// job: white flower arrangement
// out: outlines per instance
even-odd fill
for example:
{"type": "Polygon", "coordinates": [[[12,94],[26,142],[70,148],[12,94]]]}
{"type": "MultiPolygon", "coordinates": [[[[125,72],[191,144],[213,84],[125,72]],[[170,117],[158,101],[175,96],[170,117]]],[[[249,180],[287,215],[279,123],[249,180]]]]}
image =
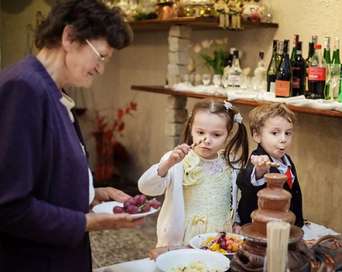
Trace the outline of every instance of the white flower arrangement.
{"type": "MultiPolygon", "coordinates": [[[[227,45],[228,43],[228,38],[222,38],[224,39],[208,40],[204,40],[200,42],[196,43],[192,46],[192,55],[199,56],[204,61],[204,65],[208,67],[208,68],[212,70],[213,74],[218,74],[222,75],[226,60],[229,54],[227,45]]],[[[190,73],[196,71],[196,64],[194,56],[192,56],[190,62],[188,66],[188,70],[190,73]]]]}

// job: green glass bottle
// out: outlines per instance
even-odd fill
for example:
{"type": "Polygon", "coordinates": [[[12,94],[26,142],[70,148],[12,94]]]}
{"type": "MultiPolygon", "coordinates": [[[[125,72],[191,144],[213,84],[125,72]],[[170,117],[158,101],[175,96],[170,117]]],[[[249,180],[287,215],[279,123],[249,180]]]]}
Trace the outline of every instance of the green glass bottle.
{"type": "Polygon", "coordinates": [[[277,40],[273,40],[273,47],[272,56],[269,64],[267,70],[267,92],[271,92],[274,93],[275,87],[276,74],[278,69],[279,64],[277,58],[278,58],[277,53],[277,45],[278,41],[277,40]]]}
{"type": "Polygon", "coordinates": [[[294,35],[293,46],[291,54],[291,62],[292,64],[295,60],[297,55],[297,45],[299,41],[299,34],[296,34],[294,35]]]}
{"type": "Polygon", "coordinates": [[[340,51],[339,46],[340,48],[340,43],[339,38],[336,37],[335,39],[334,48],[332,59],[332,64],[339,64],[339,65],[341,64],[340,59],[340,51]]]}
{"type": "Polygon", "coordinates": [[[328,100],[333,99],[333,96],[331,86],[331,60],[330,41],[330,37],[326,36],[324,39],[324,47],[322,63],[323,65],[326,69],[326,78],[324,90],[324,99],[328,100]]]}
{"type": "Polygon", "coordinates": [[[336,100],[338,100],[339,95],[340,83],[340,73],[341,67],[340,56],[340,52],[339,47],[340,49],[340,43],[339,38],[336,37],[334,41],[333,52],[331,68],[330,70],[331,74],[331,92],[333,97],[332,98],[336,100]]]}
{"type": "Polygon", "coordinates": [[[342,65],[340,65],[341,69],[340,70],[340,76],[339,89],[338,102],[341,102],[342,104],[342,65]]]}
{"type": "Polygon", "coordinates": [[[326,64],[330,64],[332,63],[331,58],[330,40],[330,37],[326,36],[324,39],[324,45],[323,58],[322,62],[323,60],[323,65],[326,64]]]}

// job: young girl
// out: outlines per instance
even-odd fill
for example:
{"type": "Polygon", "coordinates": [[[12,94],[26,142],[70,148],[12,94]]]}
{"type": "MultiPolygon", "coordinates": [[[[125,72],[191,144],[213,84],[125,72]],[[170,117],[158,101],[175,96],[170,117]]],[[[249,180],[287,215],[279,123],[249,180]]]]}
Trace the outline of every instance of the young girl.
{"type": "Polygon", "coordinates": [[[184,143],[164,155],[159,163],[154,165],[147,170],[138,181],[139,190],[146,195],[155,196],[165,194],[165,199],[158,218],[157,227],[157,247],[165,247],[187,245],[191,238],[200,233],[223,231],[231,232],[234,222],[239,220],[237,214],[238,190],[236,184],[238,169],[246,164],[248,156],[248,146],[246,129],[243,123],[240,113],[230,103],[211,99],[201,101],[196,104],[186,125],[184,143]]]}

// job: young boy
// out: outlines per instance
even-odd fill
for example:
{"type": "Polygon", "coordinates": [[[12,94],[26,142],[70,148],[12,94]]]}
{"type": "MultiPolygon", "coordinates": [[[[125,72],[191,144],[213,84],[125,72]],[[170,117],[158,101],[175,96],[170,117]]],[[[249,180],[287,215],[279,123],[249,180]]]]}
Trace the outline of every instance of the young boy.
{"type": "Polygon", "coordinates": [[[268,172],[288,175],[288,179],[283,188],[292,194],[290,209],[295,215],[296,219],[295,225],[302,227],[304,223],[302,209],[302,195],[296,172],[295,166],[290,157],[286,154],[292,142],[293,132],[293,128],[295,121],[295,114],[282,103],[273,103],[259,106],[253,109],[249,114],[250,128],[251,134],[254,140],[258,145],[252,153],[246,168],[241,170],[237,179],[237,184],[241,192],[241,197],[238,208],[238,212],[241,221],[241,225],[251,222],[250,214],[257,208],[257,192],[266,187],[265,181],[263,177],[268,172]],[[275,162],[279,164],[279,167],[270,167],[268,162],[275,162]]]}

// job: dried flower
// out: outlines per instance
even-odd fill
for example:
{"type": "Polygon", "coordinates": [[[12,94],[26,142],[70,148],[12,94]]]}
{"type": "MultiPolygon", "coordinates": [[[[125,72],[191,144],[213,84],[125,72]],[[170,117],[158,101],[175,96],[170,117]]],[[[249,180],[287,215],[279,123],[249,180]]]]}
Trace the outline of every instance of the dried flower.
{"type": "Polygon", "coordinates": [[[106,121],[104,116],[101,116],[97,111],[96,118],[96,128],[93,134],[96,140],[96,149],[97,159],[95,173],[97,180],[103,180],[110,179],[113,175],[113,174],[118,172],[117,167],[114,163],[115,157],[124,158],[128,156],[126,151],[124,147],[117,141],[117,136],[123,136],[123,132],[125,128],[125,124],[124,119],[126,115],[132,115],[132,112],[137,110],[137,103],[131,101],[128,105],[117,110],[113,122],[106,121]]]}
{"type": "Polygon", "coordinates": [[[115,141],[115,139],[118,135],[123,137],[122,133],[125,128],[125,123],[123,119],[127,114],[132,115],[132,112],[137,110],[137,103],[131,101],[127,106],[120,108],[116,111],[116,116],[113,121],[114,122],[110,123],[106,121],[104,116],[102,116],[97,111],[96,118],[96,129],[94,133],[94,134],[103,133],[110,135],[111,135],[113,141],[115,141]]]}

